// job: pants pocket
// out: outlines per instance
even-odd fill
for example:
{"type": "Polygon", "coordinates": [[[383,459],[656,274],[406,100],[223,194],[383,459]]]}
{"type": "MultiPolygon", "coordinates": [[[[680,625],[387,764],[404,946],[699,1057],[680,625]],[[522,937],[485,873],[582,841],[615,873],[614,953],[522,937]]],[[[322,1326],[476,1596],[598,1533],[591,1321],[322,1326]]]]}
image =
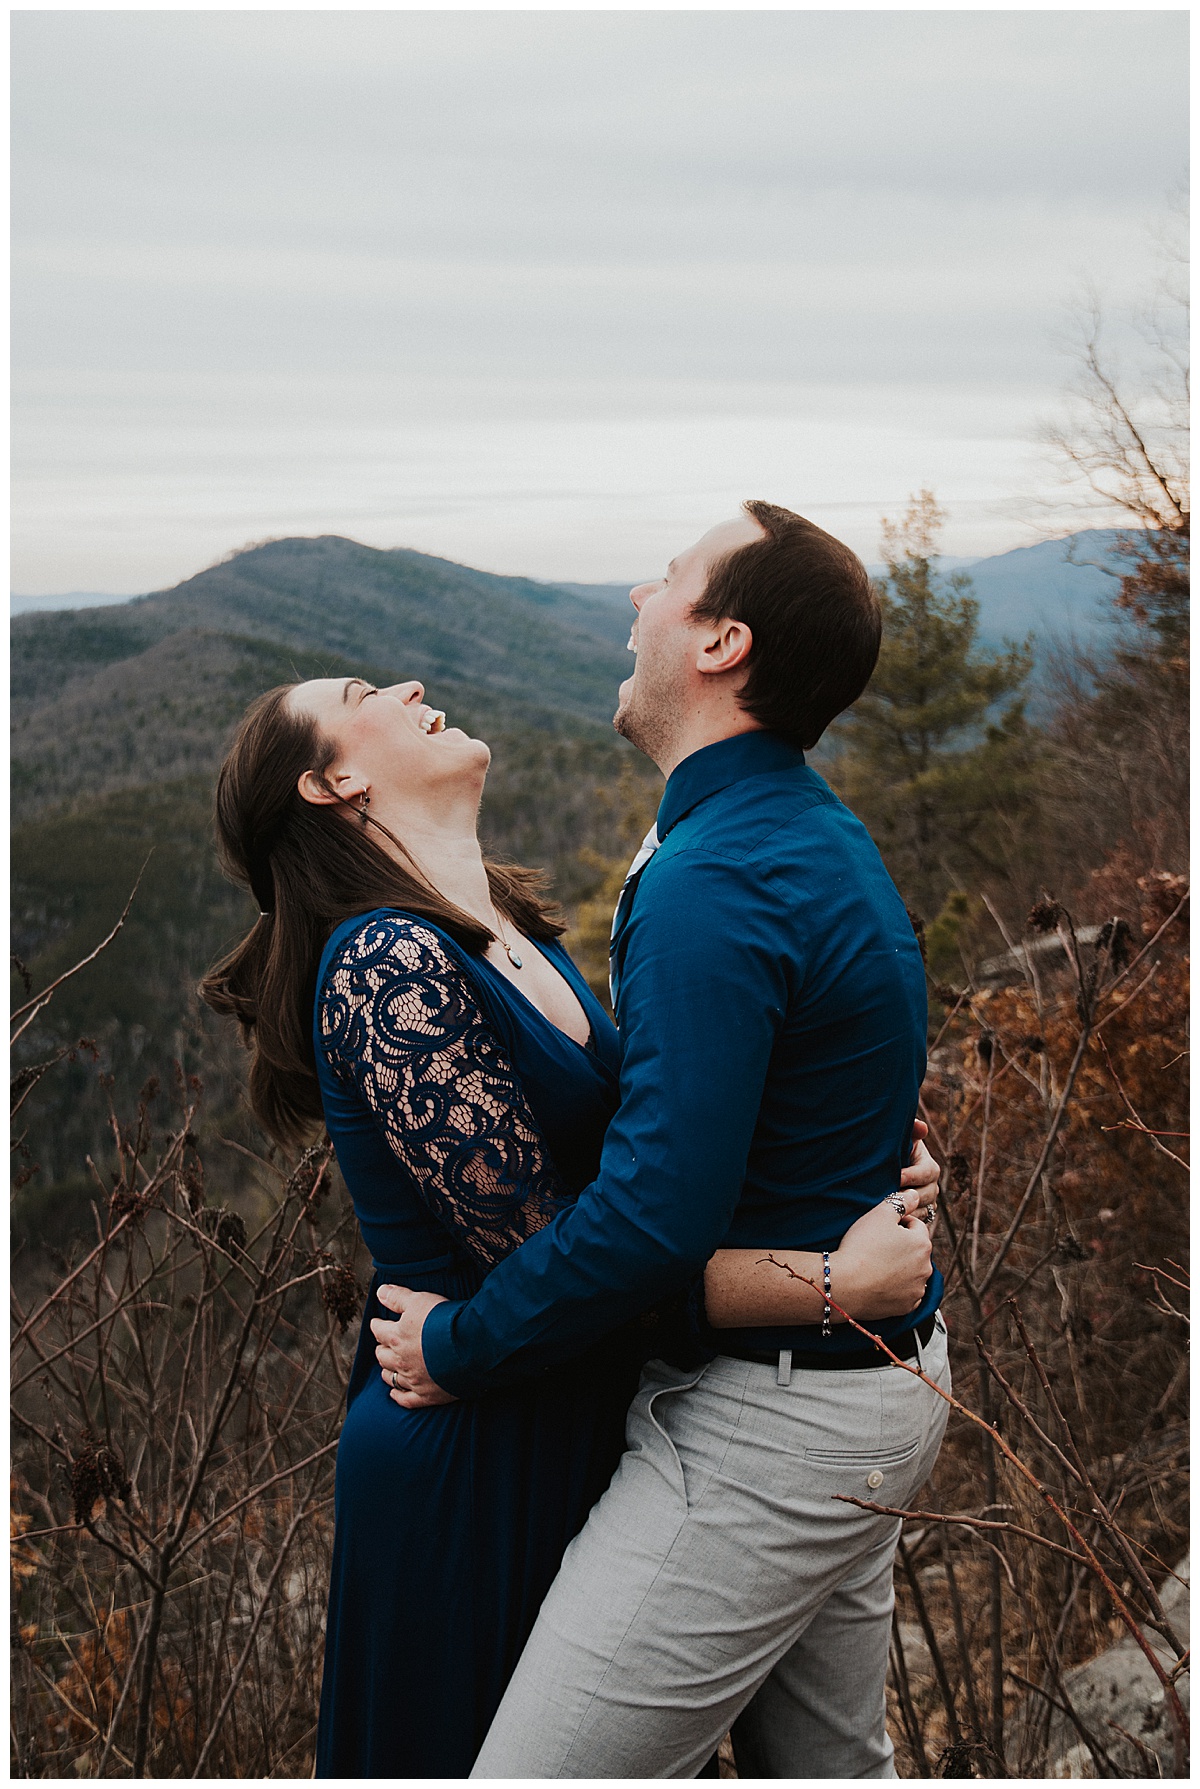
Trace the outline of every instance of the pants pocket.
{"type": "Polygon", "coordinates": [[[626,1433],[627,1453],[638,1455],[672,1485],[686,1508],[688,1501],[687,1473],[677,1445],[664,1419],[665,1413],[661,1407],[679,1393],[690,1390],[699,1383],[707,1368],[702,1366],[687,1374],[653,1361],[644,1371],[642,1383],[630,1409],[626,1433]]]}
{"type": "Polygon", "coordinates": [[[687,1511],[694,1511],[723,1465],[739,1425],[744,1395],[744,1376],[714,1373],[710,1362],[675,1382],[656,1386],[646,1401],[645,1416],[655,1435],[655,1448],[665,1461],[669,1460],[687,1511]],[[683,1393],[688,1395],[673,1399],[672,1394],[683,1393]]]}
{"type": "Polygon", "coordinates": [[[915,1458],[920,1448],[920,1439],[915,1439],[902,1445],[875,1449],[856,1449],[836,1450],[804,1448],[804,1458],[814,1463],[843,1467],[861,1466],[868,1467],[898,1466],[915,1458]]]}

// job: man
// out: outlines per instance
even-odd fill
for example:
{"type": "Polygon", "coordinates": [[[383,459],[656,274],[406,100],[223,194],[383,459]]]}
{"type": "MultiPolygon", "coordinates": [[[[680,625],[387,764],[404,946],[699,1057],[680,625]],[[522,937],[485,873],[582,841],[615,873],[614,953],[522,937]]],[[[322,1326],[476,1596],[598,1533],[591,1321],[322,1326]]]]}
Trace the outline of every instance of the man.
{"type": "MultiPolygon", "coordinates": [[[[619,904],[613,939],[614,998],[622,1035],[621,1100],[593,1187],[494,1270],[475,1297],[460,1304],[390,1289],[401,1323],[376,1325],[380,1361],[410,1407],[477,1393],[566,1357],[693,1278],[719,1246],[832,1250],[852,1221],[898,1186],[924,1070],[925,994],[922,962],[904,907],[864,830],[804,762],[804,752],[865,687],[878,653],[881,615],[862,566],[844,545],[793,513],[757,501],[674,560],[665,579],[634,589],[636,671],[622,686],[615,724],[668,778],[656,828],[619,904]]],[[[945,1403],[847,1325],[711,1332],[708,1364],[651,1362],[631,1412],[622,1466],[567,1554],[474,1770],[477,1777],[694,1777],[730,1725],[743,1776],[894,1776],[883,1710],[896,1523],[844,1499],[901,1506],[929,1473],[944,1429],[945,1403]]],[[[946,1380],[937,1271],[914,1313],[872,1325],[896,1352],[946,1380]]]]}

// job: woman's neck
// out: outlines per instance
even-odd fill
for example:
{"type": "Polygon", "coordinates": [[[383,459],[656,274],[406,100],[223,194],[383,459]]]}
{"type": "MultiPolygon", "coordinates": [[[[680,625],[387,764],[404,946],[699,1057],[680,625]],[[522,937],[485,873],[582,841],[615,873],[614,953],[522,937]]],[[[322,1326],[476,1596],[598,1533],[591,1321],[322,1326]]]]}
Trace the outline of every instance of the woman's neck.
{"type": "Polygon", "coordinates": [[[491,929],[494,923],[494,910],[476,827],[478,797],[473,803],[449,804],[439,813],[399,803],[373,805],[370,814],[402,842],[405,850],[423,875],[444,898],[491,929]]]}

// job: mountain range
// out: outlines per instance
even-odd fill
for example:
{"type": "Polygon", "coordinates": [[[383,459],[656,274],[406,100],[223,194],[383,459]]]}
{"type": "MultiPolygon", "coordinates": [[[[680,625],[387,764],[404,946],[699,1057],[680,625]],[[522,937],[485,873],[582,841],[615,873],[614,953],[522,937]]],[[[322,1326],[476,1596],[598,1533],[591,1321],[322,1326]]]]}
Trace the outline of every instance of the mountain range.
{"type": "MultiPolygon", "coordinates": [[[[1033,634],[1044,640],[1069,636],[1091,637],[1106,625],[1113,591],[1113,574],[1120,566],[1114,551],[1121,534],[1113,530],[1088,530],[988,557],[949,557],[939,562],[944,571],[967,571],[981,605],[981,637],[989,644],[1033,634]]],[[[595,584],[561,581],[554,585],[473,572],[481,590],[504,588],[519,601],[545,591],[560,602],[564,594],[581,602],[584,631],[605,628],[605,616],[617,611],[613,630],[607,635],[623,643],[630,582],[595,584]]],[[[136,600],[91,592],[77,592],[56,596],[12,595],[12,615],[100,607],[117,608],[136,600]]],[[[414,553],[395,552],[389,558],[448,565],[414,553]]],[[[871,564],[871,574],[882,577],[885,567],[871,564]]],[[[197,581],[193,579],[178,587],[181,591],[197,581]]],[[[452,572],[466,572],[466,568],[450,566],[452,572]]]]}
{"type": "Polygon", "coordinates": [[[959,563],[980,606],[980,637],[989,646],[1034,634],[1036,646],[1042,649],[1056,642],[1096,640],[1110,630],[1118,577],[1127,564],[1117,553],[1118,542],[1127,537],[1117,530],[1085,530],[1058,540],[1047,541],[992,557],[959,563]]]}

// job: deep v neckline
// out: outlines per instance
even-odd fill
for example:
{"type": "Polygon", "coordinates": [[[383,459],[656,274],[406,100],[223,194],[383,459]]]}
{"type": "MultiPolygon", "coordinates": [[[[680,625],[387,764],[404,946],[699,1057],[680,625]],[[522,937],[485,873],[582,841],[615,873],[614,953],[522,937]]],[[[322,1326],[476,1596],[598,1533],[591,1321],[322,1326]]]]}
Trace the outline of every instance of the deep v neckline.
{"type": "Polygon", "coordinates": [[[596,1056],[595,1027],[580,995],[565,972],[549,955],[536,940],[527,938],[522,935],[524,942],[538,950],[543,959],[564,983],[573,996],[588,1026],[587,1039],[582,1042],[555,1022],[521,987],[485,956],[480,958],[494,974],[517,994],[520,1000],[542,1019],[553,1031],[590,1056],[596,1056]]]}

